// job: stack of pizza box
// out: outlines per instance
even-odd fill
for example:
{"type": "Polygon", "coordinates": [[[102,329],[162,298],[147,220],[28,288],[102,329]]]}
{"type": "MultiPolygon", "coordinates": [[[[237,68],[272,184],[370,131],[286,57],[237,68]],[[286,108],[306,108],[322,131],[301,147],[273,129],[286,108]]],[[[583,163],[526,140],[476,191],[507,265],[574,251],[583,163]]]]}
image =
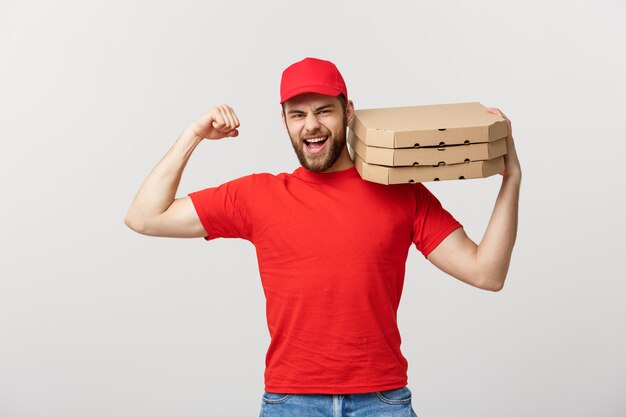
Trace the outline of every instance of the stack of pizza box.
{"type": "Polygon", "coordinates": [[[476,102],[406,107],[357,110],[348,137],[352,157],[357,170],[363,179],[382,184],[395,184],[458,179],[482,178],[503,172],[506,149],[507,123],[503,118],[488,111],[482,104],[476,102]]]}

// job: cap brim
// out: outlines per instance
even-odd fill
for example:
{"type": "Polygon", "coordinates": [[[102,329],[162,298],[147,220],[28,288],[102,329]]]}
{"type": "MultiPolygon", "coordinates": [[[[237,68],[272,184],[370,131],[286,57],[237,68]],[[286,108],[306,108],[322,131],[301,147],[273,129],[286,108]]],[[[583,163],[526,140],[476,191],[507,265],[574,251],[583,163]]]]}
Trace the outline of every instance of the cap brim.
{"type": "Polygon", "coordinates": [[[287,93],[281,97],[280,105],[286,101],[298,95],[306,93],[316,93],[335,97],[343,93],[340,89],[335,88],[323,85],[315,85],[311,86],[302,86],[292,90],[287,93]]]}

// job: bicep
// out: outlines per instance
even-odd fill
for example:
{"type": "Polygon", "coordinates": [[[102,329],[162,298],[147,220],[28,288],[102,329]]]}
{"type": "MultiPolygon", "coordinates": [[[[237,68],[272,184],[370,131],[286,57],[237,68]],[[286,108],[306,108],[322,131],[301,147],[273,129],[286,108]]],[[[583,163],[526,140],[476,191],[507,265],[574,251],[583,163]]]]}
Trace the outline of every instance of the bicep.
{"type": "Polygon", "coordinates": [[[467,235],[462,227],[455,230],[446,237],[427,257],[429,261],[442,271],[466,283],[476,287],[480,287],[481,279],[477,265],[477,245],[467,235]]]}
{"type": "Polygon", "coordinates": [[[169,237],[187,238],[202,237],[206,236],[207,234],[199,218],[191,198],[189,196],[175,199],[166,211],[160,215],[154,218],[147,224],[143,228],[142,233],[150,236],[169,237]]]}

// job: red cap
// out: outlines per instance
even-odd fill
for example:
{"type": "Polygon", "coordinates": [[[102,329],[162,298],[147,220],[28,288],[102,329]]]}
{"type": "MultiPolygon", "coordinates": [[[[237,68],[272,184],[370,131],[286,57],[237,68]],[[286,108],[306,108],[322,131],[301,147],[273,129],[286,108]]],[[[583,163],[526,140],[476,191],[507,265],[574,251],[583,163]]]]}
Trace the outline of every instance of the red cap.
{"type": "Polygon", "coordinates": [[[306,58],[301,61],[294,63],[283,71],[280,87],[281,104],[295,96],[304,93],[317,93],[332,96],[337,96],[342,93],[346,99],[348,98],[346,85],[342,76],[335,65],[329,61],[313,58],[306,58]]]}

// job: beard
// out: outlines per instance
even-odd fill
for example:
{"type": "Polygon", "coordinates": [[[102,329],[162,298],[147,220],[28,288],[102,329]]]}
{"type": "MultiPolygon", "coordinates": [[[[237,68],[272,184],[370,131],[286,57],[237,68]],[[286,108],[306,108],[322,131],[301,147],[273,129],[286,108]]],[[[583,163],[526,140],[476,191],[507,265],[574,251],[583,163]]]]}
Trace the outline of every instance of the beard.
{"type": "Polygon", "coordinates": [[[335,137],[331,137],[331,132],[325,128],[321,129],[316,132],[312,132],[307,136],[312,136],[321,135],[328,136],[327,145],[328,149],[319,154],[309,154],[302,148],[305,146],[300,138],[293,138],[288,129],[289,134],[293,148],[301,165],[308,170],[314,172],[321,173],[333,166],[338,159],[346,145],[347,116],[344,116],[343,124],[341,129],[339,135],[335,137]]]}

